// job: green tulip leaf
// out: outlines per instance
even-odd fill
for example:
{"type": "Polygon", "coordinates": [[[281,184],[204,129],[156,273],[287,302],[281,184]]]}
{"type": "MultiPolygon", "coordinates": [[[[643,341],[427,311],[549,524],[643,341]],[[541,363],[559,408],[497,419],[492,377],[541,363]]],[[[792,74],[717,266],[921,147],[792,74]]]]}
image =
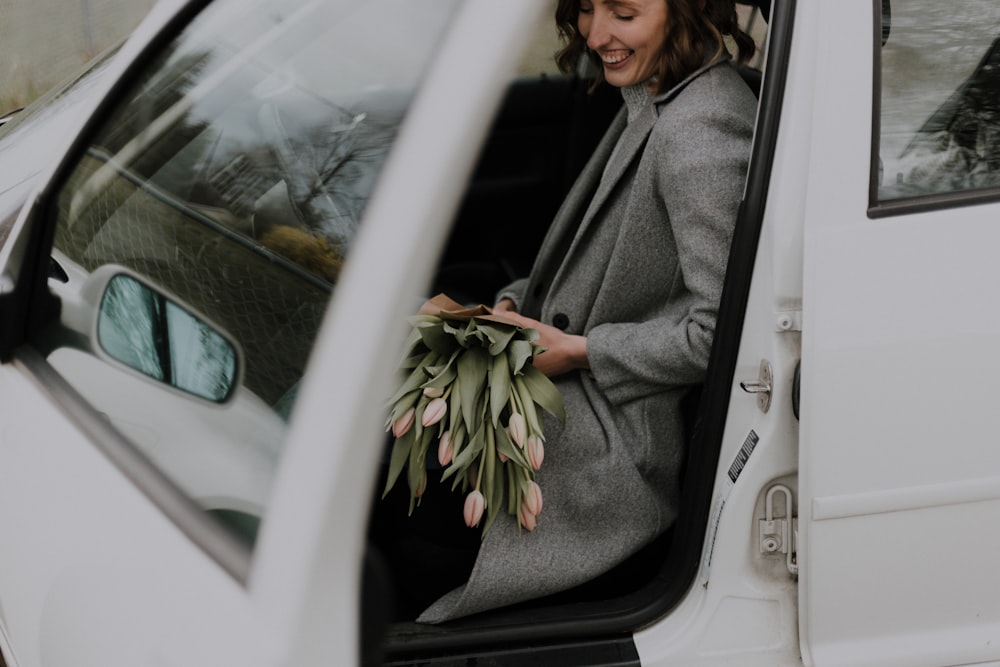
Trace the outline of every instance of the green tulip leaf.
{"type": "Polygon", "coordinates": [[[515,444],[504,429],[497,429],[496,434],[496,440],[497,452],[506,456],[515,464],[523,468],[530,468],[530,464],[526,457],[524,451],[515,444]]]}
{"type": "Polygon", "coordinates": [[[515,376],[513,380],[513,386],[518,398],[524,416],[530,432],[540,436],[541,438],[543,430],[540,419],[535,408],[535,400],[528,389],[523,376],[515,376]]]}
{"type": "Polygon", "coordinates": [[[423,383],[420,387],[435,387],[439,389],[446,389],[458,376],[458,371],[455,362],[463,348],[459,348],[450,354],[446,362],[442,364],[437,364],[432,368],[428,367],[427,371],[431,374],[431,379],[423,383]]]}
{"type": "Polygon", "coordinates": [[[476,405],[484,391],[484,388],[488,366],[488,356],[484,350],[473,346],[459,356],[457,363],[457,374],[461,396],[462,413],[469,431],[473,432],[477,430],[476,417],[476,405]]]}
{"type": "Polygon", "coordinates": [[[390,457],[390,463],[385,487],[382,496],[384,498],[394,485],[407,461],[415,439],[414,431],[412,429],[400,437],[395,439],[390,457]]]}
{"type": "Polygon", "coordinates": [[[442,476],[442,481],[459,471],[464,471],[472,462],[477,455],[483,451],[485,443],[484,429],[480,429],[472,437],[459,454],[454,457],[451,465],[445,471],[442,476]]]}
{"type": "Polygon", "coordinates": [[[511,381],[506,354],[500,354],[492,358],[492,370],[490,378],[490,395],[491,421],[494,427],[498,425],[500,415],[509,402],[511,389],[511,381]]]}
{"type": "MultiPolygon", "coordinates": [[[[512,469],[507,473],[507,513],[513,515],[517,515],[520,503],[519,487],[516,481],[517,471],[512,469]]],[[[508,463],[505,467],[512,464],[508,463]]]]}
{"type": "Polygon", "coordinates": [[[399,369],[404,371],[413,369],[418,367],[423,361],[428,352],[425,347],[421,344],[420,349],[416,350],[414,354],[403,359],[399,365],[399,369]]]}
{"type": "Polygon", "coordinates": [[[524,366],[534,353],[534,346],[532,342],[525,340],[513,340],[509,345],[507,349],[508,360],[512,373],[516,375],[520,374],[524,366]]]}
{"type": "Polygon", "coordinates": [[[489,479],[488,487],[492,492],[488,495],[484,494],[487,499],[486,514],[486,520],[483,527],[482,536],[484,538],[498,515],[503,502],[504,488],[504,465],[498,465],[490,476],[484,479],[489,479]]]}
{"type": "Polygon", "coordinates": [[[416,356],[422,353],[426,352],[426,346],[423,345],[422,338],[416,327],[412,328],[404,341],[402,348],[402,356],[405,358],[416,356]]]}
{"type": "Polygon", "coordinates": [[[479,323],[477,326],[478,330],[484,335],[489,343],[488,351],[491,356],[495,356],[501,353],[505,349],[517,331],[516,327],[496,324],[485,324],[479,323]]]}
{"type": "Polygon", "coordinates": [[[421,388],[421,387],[428,378],[425,365],[417,365],[410,373],[394,394],[389,400],[390,405],[398,402],[403,396],[421,388]]]}
{"type": "Polygon", "coordinates": [[[457,370],[454,364],[450,363],[446,365],[441,365],[436,367],[437,371],[432,377],[421,385],[422,388],[432,387],[444,389],[454,381],[457,376],[457,370]]]}
{"type": "Polygon", "coordinates": [[[494,476],[496,465],[498,461],[496,453],[495,435],[496,431],[488,425],[485,427],[486,435],[485,447],[480,465],[483,466],[483,486],[482,491],[487,502],[488,509],[492,503],[494,495],[494,476]]]}
{"type": "Polygon", "coordinates": [[[455,337],[444,331],[444,325],[442,321],[437,324],[427,324],[420,326],[418,330],[421,336],[423,343],[431,350],[443,354],[451,354],[456,346],[456,342],[455,337]]]}
{"type": "Polygon", "coordinates": [[[450,431],[452,450],[452,461],[463,451],[465,444],[466,434],[463,428],[455,428],[450,431]]]}
{"type": "Polygon", "coordinates": [[[393,404],[387,424],[388,427],[402,416],[409,408],[414,407],[418,399],[422,394],[422,390],[418,389],[402,396],[393,404]]]}
{"type": "Polygon", "coordinates": [[[416,432],[417,438],[419,440],[423,434],[424,428],[421,421],[424,410],[431,399],[423,395],[422,389],[418,394],[415,409],[415,418],[413,428],[416,432]]]}
{"type": "Polygon", "coordinates": [[[456,372],[456,376],[453,380],[450,389],[451,393],[448,397],[449,403],[448,418],[451,430],[455,432],[460,425],[464,427],[462,409],[462,397],[461,384],[456,372]]]}
{"type": "Polygon", "coordinates": [[[532,365],[527,365],[522,375],[525,385],[536,403],[564,424],[566,418],[564,405],[561,394],[549,378],[532,365]]]}

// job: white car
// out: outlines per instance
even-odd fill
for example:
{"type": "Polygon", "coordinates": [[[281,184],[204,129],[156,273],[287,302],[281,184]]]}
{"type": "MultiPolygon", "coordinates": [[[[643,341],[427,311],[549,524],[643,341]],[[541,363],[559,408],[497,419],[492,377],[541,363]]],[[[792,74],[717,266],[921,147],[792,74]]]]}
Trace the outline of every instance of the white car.
{"type": "MultiPolygon", "coordinates": [[[[692,411],[680,518],[669,532],[609,574],[566,593],[436,626],[417,624],[406,598],[404,526],[434,527],[434,505],[418,507],[413,524],[378,500],[384,479],[386,406],[409,313],[440,290],[464,302],[489,304],[497,287],[527,271],[555,208],[621,102],[613,89],[588,94],[587,72],[569,78],[552,72],[552,3],[529,0],[202,0],[160,4],[123,48],[69,88],[18,114],[0,128],[0,546],[0,651],[7,667],[113,666],[298,667],[341,665],[946,666],[1000,664],[1000,448],[992,441],[1000,429],[1000,310],[994,306],[1000,273],[1000,6],[981,0],[772,0],[740,9],[766,55],[746,75],[760,101],[751,166],[732,250],[708,376],[692,411]]],[[[416,546],[433,549],[433,529],[416,546]]]]}

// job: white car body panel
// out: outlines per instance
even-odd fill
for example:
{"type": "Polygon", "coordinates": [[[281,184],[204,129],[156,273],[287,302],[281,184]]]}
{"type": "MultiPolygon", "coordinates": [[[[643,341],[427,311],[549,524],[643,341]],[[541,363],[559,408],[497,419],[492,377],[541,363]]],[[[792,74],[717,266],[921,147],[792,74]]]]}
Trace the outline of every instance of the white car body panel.
{"type": "Polygon", "coordinates": [[[179,531],[103,454],[82,440],[72,421],[52,406],[50,397],[16,363],[0,366],[0,398],[7,411],[3,429],[4,483],[0,493],[0,520],[16,541],[5,543],[5,572],[0,574],[3,591],[3,622],[7,638],[16,643],[2,647],[8,666],[26,665],[113,664],[231,664],[252,659],[252,643],[245,640],[255,621],[247,592],[179,531]],[[196,609],[185,603],[194,593],[201,603],[196,609]]]}
{"type": "Polygon", "coordinates": [[[858,203],[867,200],[871,122],[870,86],[864,77],[873,70],[871,49],[841,49],[837,60],[821,57],[839,46],[871,39],[870,28],[850,18],[869,10],[871,2],[800,3],[800,11],[822,28],[815,39],[817,93],[806,190],[800,473],[800,607],[804,661],[816,665],[930,665],[978,663],[1000,659],[996,638],[1000,606],[993,592],[1000,588],[1000,571],[994,566],[1000,535],[992,529],[1000,506],[1000,452],[989,444],[1000,423],[994,404],[996,371],[1000,369],[1000,313],[992,306],[1000,274],[994,251],[1000,242],[1000,207],[994,203],[870,220],[858,203]]]}

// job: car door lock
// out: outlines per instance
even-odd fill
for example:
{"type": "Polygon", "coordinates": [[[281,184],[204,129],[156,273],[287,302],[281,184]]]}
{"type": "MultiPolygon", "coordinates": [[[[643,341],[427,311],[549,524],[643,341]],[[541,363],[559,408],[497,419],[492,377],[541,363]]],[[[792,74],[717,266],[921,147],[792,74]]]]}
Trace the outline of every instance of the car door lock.
{"type": "Polygon", "coordinates": [[[740,386],[745,392],[757,395],[758,406],[762,412],[767,413],[771,404],[771,396],[773,377],[772,368],[769,360],[763,359],[761,361],[758,379],[754,381],[744,381],[740,382],[740,386]]]}
{"type": "Polygon", "coordinates": [[[785,554],[786,568],[791,575],[796,576],[798,572],[797,557],[797,519],[794,515],[794,504],[792,491],[786,486],[782,484],[776,484],[768,489],[765,499],[764,519],[758,520],[759,544],[760,553],[765,555],[774,554],[785,554]],[[779,493],[784,496],[784,515],[776,518],[774,496],[779,493]]]}

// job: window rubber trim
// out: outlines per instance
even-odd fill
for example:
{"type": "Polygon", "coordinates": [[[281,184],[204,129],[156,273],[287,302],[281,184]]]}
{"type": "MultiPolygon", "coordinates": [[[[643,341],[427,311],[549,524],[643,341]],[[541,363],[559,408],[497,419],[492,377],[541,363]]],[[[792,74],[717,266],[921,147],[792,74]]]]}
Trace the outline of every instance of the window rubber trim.
{"type": "Polygon", "coordinates": [[[466,667],[470,665],[502,665],[506,667],[536,667],[541,664],[547,667],[641,667],[639,656],[631,636],[590,642],[529,646],[509,648],[494,648],[446,656],[436,656],[432,655],[398,661],[391,659],[382,663],[383,667],[404,667],[412,665],[423,667],[466,667]]]}
{"type": "Polygon", "coordinates": [[[884,45],[883,35],[887,41],[889,36],[888,32],[883,32],[883,14],[882,7],[884,0],[872,0],[873,16],[872,27],[873,35],[871,46],[873,50],[872,93],[872,109],[868,209],[867,213],[869,218],[875,218],[880,208],[878,192],[882,176],[881,154],[882,74],[882,49],[884,45]]]}
{"type": "MultiPolygon", "coordinates": [[[[938,192],[884,200],[880,200],[878,192],[881,178],[882,77],[883,69],[882,49],[891,35],[891,9],[890,0],[872,0],[874,14],[873,25],[873,70],[871,146],[871,157],[867,217],[873,220],[993,203],[1000,201],[1000,187],[938,192]]],[[[992,46],[977,66],[977,71],[990,58],[992,46]]]]}

